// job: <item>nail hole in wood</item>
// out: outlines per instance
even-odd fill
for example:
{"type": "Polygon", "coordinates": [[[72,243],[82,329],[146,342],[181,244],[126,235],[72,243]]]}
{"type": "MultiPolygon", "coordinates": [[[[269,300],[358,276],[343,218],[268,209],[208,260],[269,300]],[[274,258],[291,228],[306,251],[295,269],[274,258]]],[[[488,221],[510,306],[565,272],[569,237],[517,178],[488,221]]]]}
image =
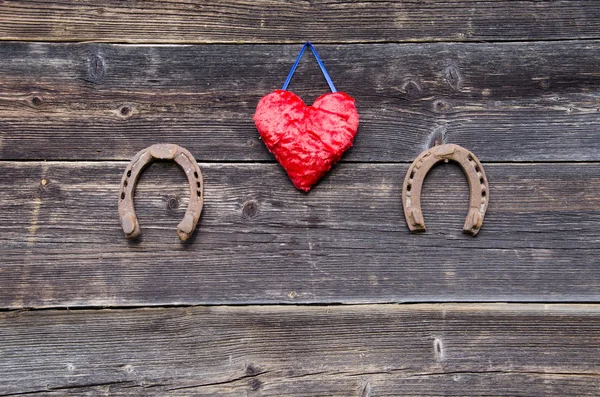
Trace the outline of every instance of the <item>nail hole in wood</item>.
{"type": "Polygon", "coordinates": [[[128,106],[123,106],[120,110],[120,112],[121,116],[126,117],[130,116],[132,113],[132,109],[128,106]]]}

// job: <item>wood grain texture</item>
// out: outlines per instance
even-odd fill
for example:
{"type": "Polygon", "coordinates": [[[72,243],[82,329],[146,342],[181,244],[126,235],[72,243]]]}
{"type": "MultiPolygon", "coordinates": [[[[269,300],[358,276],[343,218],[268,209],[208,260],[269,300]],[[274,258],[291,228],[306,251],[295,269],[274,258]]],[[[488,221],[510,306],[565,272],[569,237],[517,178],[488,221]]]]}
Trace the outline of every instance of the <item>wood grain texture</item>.
{"type": "Polygon", "coordinates": [[[458,1],[429,0],[425,1],[301,1],[204,1],[200,3],[180,1],[104,1],[100,3],[91,1],[20,1],[0,2],[0,40],[65,41],[97,41],[149,43],[285,43],[309,40],[320,42],[366,42],[475,41],[530,40],[600,38],[600,11],[595,1],[578,0],[566,1],[511,1],[505,0],[483,1],[476,0],[458,1]]]}
{"type": "Polygon", "coordinates": [[[3,264],[0,268],[0,307],[103,306],[135,306],[179,304],[416,302],[423,301],[600,301],[599,235],[600,213],[600,163],[546,164],[484,164],[490,184],[490,204],[481,233],[474,238],[461,232],[468,205],[468,185],[458,166],[449,164],[436,167],[425,181],[422,204],[428,231],[420,236],[408,233],[401,205],[401,186],[408,164],[340,164],[309,194],[298,193],[277,164],[201,164],[205,182],[205,206],[194,240],[182,245],[174,230],[183,217],[189,196],[186,177],[173,163],[157,163],[143,174],[136,198],[136,207],[142,230],[142,241],[127,242],[120,227],[117,211],[118,187],[126,163],[105,162],[1,162],[0,179],[0,245],[3,264]]]}
{"type": "MultiPolygon", "coordinates": [[[[0,159],[59,160],[128,160],[139,150],[161,140],[186,146],[201,161],[272,161],[272,157],[259,139],[252,118],[258,99],[271,91],[280,87],[299,49],[299,45],[236,45],[154,46],[83,44],[1,43],[0,48],[0,159]]],[[[357,99],[361,122],[355,145],[342,160],[352,162],[412,162],[435,133],[444,132],[448,141],[469,148],[483,161],[600,161],[600,75],[597,66],[600,55],[600,41],[487,44],[391,44],[319,46],[319,50],[339,90],[347,92],[357,99]]],[[[312,56],[307,54],[290,87],[309,103],[328,89],[312,56]]]]}
{"type": "MultiPolygon", "coordinates": [[[[399,1],[133,1],[0,1],[0,396],[207,396],[230,397],[281,396],[600,396],[600,123],[600,8],[597,1],[419,0],[399,1]],[[304,40],[315,42],[338,88],[356,97],[362,122],[354,147],[309,195],[297,192],[259,139],[251,119],[258,99],[281,85],[304,40]],[[482,160],[490,183],[491,202],[481,233],[475,238],[460,233],[468,205],[466,180],[456,165],[437,166],[425,182],[423,204],[427,233],[410,235],[402,214],[401,185],[408,165],[431,141],[441,136],[474,152],[482,160]],[[187,179],[174,164],[156,163],[143,175],[135,201],[143,239],[128,243],[120,227],[117,212],[118,186],[127,161],[140,149],[163,140],[187,147],[201,163],[206,183],[206,202],[195,238],[182,244],[174,231],[188,204],[187,179]]],[[[328,89],[311,54],[302,62],[290,88],[309,103],[328,89]]]]}
{"type": "Polygon", "coordinates": [[[539,305],[493,304],[465,305],[447,304],[443,305],[380,305],[321,307],[290,306],[250,307],[200,307],[126,310],[26,311],[0,313],[0,395],[30,394],[60,396],[75,395],[224,396],[442,396],[488,395],[499,396],[597,396],[600,391],[600,305],[539,305]]]}

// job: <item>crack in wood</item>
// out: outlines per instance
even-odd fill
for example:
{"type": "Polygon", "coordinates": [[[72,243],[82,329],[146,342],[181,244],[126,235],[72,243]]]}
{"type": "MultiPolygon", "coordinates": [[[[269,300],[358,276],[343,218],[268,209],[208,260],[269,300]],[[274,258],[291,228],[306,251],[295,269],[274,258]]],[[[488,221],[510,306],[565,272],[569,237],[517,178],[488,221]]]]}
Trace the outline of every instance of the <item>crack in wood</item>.
{"type": "Polygon", "coordinates": [[[256,379],[262,375],[269,373],[271,371],[262,371],[255,374],[249,375],[251,374],[241,376],[236,378],[229,379],[224,381],[211,382],[207,383],[193,385],[177,387],[166,389],[166,391],[171,391],[192,389],[210,387],[224,385],[229,385],[234,384],[240,381],[248,379],[256,379]]]}

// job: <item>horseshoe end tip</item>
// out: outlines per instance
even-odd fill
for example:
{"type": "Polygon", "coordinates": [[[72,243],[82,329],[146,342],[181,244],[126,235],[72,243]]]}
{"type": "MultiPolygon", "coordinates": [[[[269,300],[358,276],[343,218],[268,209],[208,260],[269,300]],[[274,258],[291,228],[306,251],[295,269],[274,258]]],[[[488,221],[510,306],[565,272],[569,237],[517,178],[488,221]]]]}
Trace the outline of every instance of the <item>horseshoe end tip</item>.
{"type": "Polygon", "coordinates": [[[190,239],[193,233],[193,231],[191,232],[187,232],[183,230],[178,226],[177,230],[177,234],[178,236],[181,241],[186,241],[190,239]]]}
{"type": "Polygon", "coordinates": [[[407,223],[411,232],[415,233],[427,231],[426,230],[421,212],[417,208],[408,207],[406,215],[407,223]]]}
{"type": "Polygon", "coordinates": [[[409,225],[409,228],[412,233],[421,233],[426,231],[426,229],[425,225],[421,224],[419,225],[409,225]]]}
{"type": "Polygon", "coordinates": [[[483,218],[479,211],[472,208],[469,213],[466,219],[463,229],[464,233],[470,234],[473,236],[477,235],[481,227],[483,222],[483,218]]]}
{"type": "Polygon", "coordinates": [[[177,232],[178,235],[181,241],[187,241],[191,236],[190,234],[183,232],[178,229],[177,232]]]}
{"type": "Polygon", "coordinates": [[[136,218],[132,214],[128,213],[121,217],[121,223],[123,230],[126,235],[127,239],[133,239],[139,236],[141,232],[136,218]]]}
{"type": "Polygon", "coordinates": [[[127,234],[126,237],[128,239],[132,240],[138,238],[141,234],[141,232],[137,231],[131,234],[127,234]]]}
{"type": "Polygon", "coordinates": [[[463,229],[463,231],[465,234],[469,234],[472,236],[476,236],[480,230],[480,227],[475,226],[471,225],[465,225],[463,229]]]}
{"type": "Polygon", "coordinates": [[[195,230],[196,222],[193,214],[187,213],[177,227],[177,233],[179,237],[182,241],[188,240],[191,236],[195,230]]]}

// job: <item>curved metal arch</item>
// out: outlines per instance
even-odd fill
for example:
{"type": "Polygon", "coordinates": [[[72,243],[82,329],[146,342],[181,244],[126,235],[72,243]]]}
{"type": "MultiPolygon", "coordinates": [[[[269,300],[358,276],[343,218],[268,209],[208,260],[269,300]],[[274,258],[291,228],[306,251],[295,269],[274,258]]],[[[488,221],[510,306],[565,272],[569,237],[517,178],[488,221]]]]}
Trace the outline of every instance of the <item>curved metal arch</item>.
{"type": "Polygon", "coordinates": [[[453,144],[444,144],[427,149],[419,155],[411,165],[404,180],[402,198],[406,222],[411,232],[420,232],[426,230],[424,222],[420,203],[422,186],[425,178],[430,169],[438,162],[452,160],[459,164],[466,175],[470,188],[470,207],[464,224],[463,231],[474,236],[478,233],[482,225],[489,201],[489,195],[488,182],[481,164],[475,155],[463,147],[453,144]]]}
{"type": "Polygon", "coordinates": [[[118,209],[123,230],[127,238],[132,239],[138,237],[141,232],[138,220],[135,213],[133,196],[137,182],[141,173],[148,165],[157,160],[171,160],[177,163],[187,176],[190,188],[190,201],[183,219],[177,227],[177,234],[182,241],[189,239],[194,231],[200,216],[203,205],[203,180],[201,171],[196,161],[189,151],[184,148],[174,144],[155,144],[138,152],[133,158],[125,171],[120,185],[118,209]]]}

